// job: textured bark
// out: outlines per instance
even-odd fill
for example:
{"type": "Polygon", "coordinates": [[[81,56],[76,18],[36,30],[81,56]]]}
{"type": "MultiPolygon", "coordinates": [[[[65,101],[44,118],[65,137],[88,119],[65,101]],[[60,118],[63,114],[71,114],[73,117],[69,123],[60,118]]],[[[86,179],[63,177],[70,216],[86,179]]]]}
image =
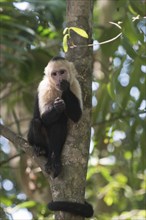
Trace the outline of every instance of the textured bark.
{"type": "MultiPolygon", "coordinates": [[[[82,87],[83,99],[84,105],[84,109],[82,118],[78,124],[69,123],[69,133],[62,155],[63,169],[62,173],[59,177],[55,179],[50,182],[51,186],[53,201],[71,201],[84,203],[85,199],[85,195],[86,177],[87,170],[88,156],[90,141],[91,107],[91,98],[92,96],[91,91],[92,69],[92,49],[87,46],[91,41],[92,10],[92,1],[88,0],[79,0],[75,1],[71,0],[67,0],[67,27],[71,27],[75,26],[84,29],[88,33],[89,39],[83,38],[75,33],[71,33],[72,40],[78,47],[69,50],[67,54],[67,58],[74,63],[77,69],[79,74],[78,78],[82,87]]],[[[79,216],[75,216],[69,213],[61,212],[55,212],[55,220],[83,220],[84,218],[79,216]]]]}
{"type": "Polygon", "coordinates": [[[44,166],[47,161],[44,157],[37,157],[34,153],[33,149],[32,148],[28,143],[27,140],[26,140],[20,136],[16,134],[7,127],[1,124],[0,125],[0,135],[4,136],[6,138],[11,142],[15,145],[14,146],[21,150],[22,150],[30,157],[34,160],[37,165],[41,168],[43,173],[48,180],[49,180],[50,177],[49,176],[45,171],[44,168],[44,166]]]}

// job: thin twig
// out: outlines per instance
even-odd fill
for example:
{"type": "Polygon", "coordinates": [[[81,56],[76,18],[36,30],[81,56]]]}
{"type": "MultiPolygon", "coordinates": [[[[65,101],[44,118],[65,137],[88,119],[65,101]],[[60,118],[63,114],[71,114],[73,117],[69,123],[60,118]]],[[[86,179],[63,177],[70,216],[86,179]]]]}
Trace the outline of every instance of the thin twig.
{"type": "Polygon", "coordinates": [[[120,29],[122,29],[122,27],[118,24],[114,22],[110,21],[109,23],[114,25],[120,29]]]}
{"type": "Polygon", "coordinates": [[[1,166],[7,163],[17,157],[19,157],[23,154],[25,153],[23,151],[21,152],[20,153],[13,156],[5,160],[1,161],[0,162],[0,166],[1,166]]]}
{"type": "Polygon", "coordinates": [[[20,135],[22,135],[20,127],[20,122],[15,111],[16,110],[12,110],[12,114],[14,118],[16,127],[17,127],[18,133],[20,135]]]}
{"type": "Polygon", "coordinates": [[[142,114],[146,114],[146,110],[142,110],[144,111],[140,111],[135,114],[120,115],[116,117],[111,118],[108,120],[99,121],[99,122],[92,124],[92,127],[95,127],[102,124],[110,123],[114,121],[127,118],[131,118],[132,116],[132,118],[137,116],[138,115],[142,114]]]}
{"type": "Polygon", "coordinates": [[[72,48],[71,49],[79,47],[92,47],[93,46],[106,44],[114,41],[122,35],[122,33],[119,33],[118,35],[113,38],[106,41],[101,42],[97,43],[90,44],[86,45],[78,45],[74,44],[68,47],[72,48]]]}

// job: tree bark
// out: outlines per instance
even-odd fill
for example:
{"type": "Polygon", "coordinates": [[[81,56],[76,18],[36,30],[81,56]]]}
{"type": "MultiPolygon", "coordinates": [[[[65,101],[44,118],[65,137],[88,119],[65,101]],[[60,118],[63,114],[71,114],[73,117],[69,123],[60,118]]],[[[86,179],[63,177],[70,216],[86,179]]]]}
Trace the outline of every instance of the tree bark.
{"type": "MultiPolygon", "coordinates": [[[[50,183],[51,187],[52,195],[54,201],[70,201],[84,203],[85,201],[85,194],[86,178],[88,158],[89,154],[90,136],[91,112],[91,102],[92,92],[91,88],[92,78],[92,49],[87,46],[91,42],[92,24],[92,13],[93,5],[92,0],[79,0],[75,1],[71,0],[66,0],[67,8],[67,27],[78,27],[83,29],[89,34],[89,39],[84,38],[72,32],[71,37],[72,41],[77,45],[77,47],[69,50],[66,57],[75,64],[77,70],[79,74],[78,78],[82,87],[83,99],[84,107],[83,114],[82,118],[78,124],[69,123],[69,134],[62,154],[63,170],[61,175],[57,179],[52,179],[50,183]]],[[[84,218],[80,216],[76,216],[69,213],[61,212],[55,212],[55,220],[83,220],[84,218]]]]}

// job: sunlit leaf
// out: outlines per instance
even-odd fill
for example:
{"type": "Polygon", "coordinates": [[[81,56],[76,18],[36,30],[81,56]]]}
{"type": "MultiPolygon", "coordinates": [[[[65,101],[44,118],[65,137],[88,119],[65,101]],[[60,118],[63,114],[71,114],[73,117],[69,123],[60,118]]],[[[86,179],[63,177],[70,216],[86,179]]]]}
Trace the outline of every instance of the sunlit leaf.
{"type": "Polygon", "coordinates": [[[126,151],[124,154],[124,156],[126,160],[130,160],[132,157],[132,153],[130,151],[126,151]]]}
{"type": "Polygon", "coordinates": [[[118,182],[122,184],[126,184],[127,182],[127,177],[121,173],[118,173],[115,177],[118,182]]]}
{"type": "Polygon", "coordinates": [[[88,38],[89,37],[86,31],[80,28],[74,27],[70,27],[69,29],[73,30],[75,32],[79,35],[85,38],[88,38]]]}
{"type": "Polygon", "coordinates": [[[65,35],[67,33],[68,29],[68,27],[66,27],[63,31],[63,35],[65,35]]]}
{"type": "Polygon", "coordinates": [[[22,203],[21,203],[17,205],[13,208],[15,211],[22,208],[30,208],[35,206],[36,204],[36,202],[34,201],[27,201],[22,203]]]}
{"type": "Polygon", "coordinates": [[[105,203],[109,206],[111,206],[113,204],[113,200],[112,196],[105,196],[104,199],[105,203]]]}
{"type": "Polygon", "coordinates": [[[64,52],[67,52],[68,50],[68,41],[67,43],[69,36],[67,33],[63,38],[63,48],[64,52]]]}
{"type": "Polygon", "coordinates": [[[6,206],[11,206],[12,204],[12,200],[11,199],[7,197],[1,196],[1,204],[4,204],[6,206]]]}

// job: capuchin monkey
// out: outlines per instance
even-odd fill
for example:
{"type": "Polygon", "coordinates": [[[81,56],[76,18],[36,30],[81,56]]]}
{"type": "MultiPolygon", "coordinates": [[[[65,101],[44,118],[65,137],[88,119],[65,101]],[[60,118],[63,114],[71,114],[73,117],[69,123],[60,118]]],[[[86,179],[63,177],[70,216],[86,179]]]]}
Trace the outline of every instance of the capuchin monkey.
{"type": "Polygon", "coordinates": [[[77,72],[73,64],[61,57],[54,57],[48,64],[45,69],[45,74],[43,80],[39,83],[35,104],[33,117],[31,121],[29,130],[28,135],[28,140],[29,144],[33,146],[35,151],[38,156],[44,154],[47,158],[47,164],[45,165],[45,169],[47,173],[51,173],[54,178],[60,174],[62,166],[61,163],[61,154],[67,135],[67,123],[70,118],[73,122],[77,123],[81,117],[83,108],[81,90],[79,83],[76,77],[77,76],[77,72]]]}
{"type": "MultiPolygon", "coordinates": [[[[47,65],[44,72],[45,74],[43,79],[40,83],[38,87],[35,104],[33,117],[30,124],[28,135],[28,140],[29,144],[33,146],[35,153],[36,151],[37,156],[44,155],[47,157],[47,162],[45,166],[46,173],[52,174],[53,178],[57,178],[60,173],[62,168],[61,159],[61,154],[67,135],[67,123],[70,118],[73,122],[77,123],[81,117],[83,108],[81,88],[77,79],[77,72],[73,64],[62,57],[54,57],[47,65]]],[[[53,211],[62,211],[69,212],[73,214],[78,215],[85,217],[91,217],[93,214],[93,208],[88,202],[82,203],[63,201],[53,201],[48,204],[48,208],[53,211]]]]}

